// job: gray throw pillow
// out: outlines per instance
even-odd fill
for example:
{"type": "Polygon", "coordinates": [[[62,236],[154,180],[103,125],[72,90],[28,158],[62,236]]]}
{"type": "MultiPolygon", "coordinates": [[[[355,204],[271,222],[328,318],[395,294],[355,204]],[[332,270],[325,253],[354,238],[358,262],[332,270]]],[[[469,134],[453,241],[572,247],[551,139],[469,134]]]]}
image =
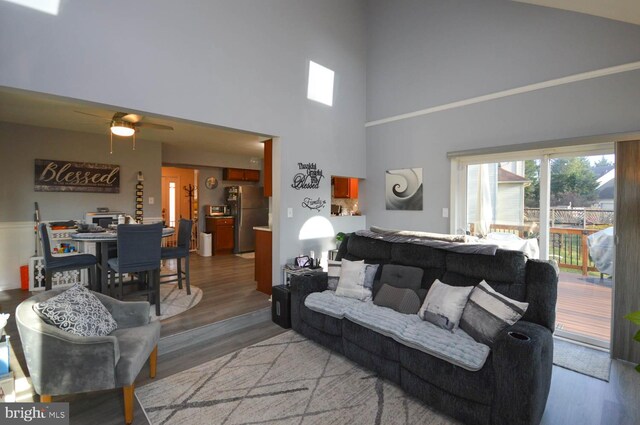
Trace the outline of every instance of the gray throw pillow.
{"type": "Polygon", "coordinates": [[[429,290],[423,304],[418,313],[419,317],[444,329],[454,332],[457,328],[464,309],[471,292],[474,288],[473,286],[463,287],[459,287],[448,285],[436,279],[429,290]]]}
{"type": "Polygon", "coordinates": [[[117,324],[112,315],[96,296],[80,284],[76,284],[67,290],[47,300],[33,305],[34,311],[47,323],[69,333],[85,337],[96,336],[105,336],[117,329],[117,324]]]}
{"type": "Polygon", "coordinates": [[[500,332],[507,327],[517,322],[524,314],[528,307],[528,303],[520,302],[509,298],[495,291],[483,280],[479,285],[474,288],[464,309],[459,327],[476,340],[487,345],[492,345],[495,339],[500,332]]]}
{"type": "Polygon", "coordinates": [[[340,276],[341,266],[342,262],[340,261],[328,260],[328,289],[336,291],[335,290],[337,287],[340,276]]]}
{"type": "Polygon", "coordinates": [[[374,299],[374,304],[384,307],[387,307],[404,314],[416,314],[420,308],[420,300],[416,292],[407,288],[398,288],[384,283],[374,299]]]}
{"type": "Polygon", "coordinates": [[[379,267],[379,264],[367,264],[365,271],[365,279],[364,284],[365,288],[372,290],[374,282],[375,276],[379,267]]]}

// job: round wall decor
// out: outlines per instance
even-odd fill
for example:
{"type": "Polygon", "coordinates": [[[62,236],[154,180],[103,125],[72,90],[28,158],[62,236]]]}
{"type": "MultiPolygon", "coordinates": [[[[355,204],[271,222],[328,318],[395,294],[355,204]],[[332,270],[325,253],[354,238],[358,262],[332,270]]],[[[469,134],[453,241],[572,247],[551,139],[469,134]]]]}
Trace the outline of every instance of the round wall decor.
{"type": "Polygon", "coordinates": [[[205,182],[205,186],[209,189],[213,189],[217,187],[218,183],[218,180],[214,177],[208,177],[205,182]]]}

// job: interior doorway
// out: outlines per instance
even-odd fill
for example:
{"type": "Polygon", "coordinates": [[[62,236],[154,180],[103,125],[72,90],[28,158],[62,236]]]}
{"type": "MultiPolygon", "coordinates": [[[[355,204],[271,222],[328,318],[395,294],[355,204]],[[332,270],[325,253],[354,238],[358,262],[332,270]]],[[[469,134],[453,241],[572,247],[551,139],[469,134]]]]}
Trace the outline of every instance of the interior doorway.
{"type": "MultiPolygon", "coordinates": [[[[162,217],[163,221],[166,226],[176,228],[180,219],[188,219],[192,221],[191,250],[197,250],[197,233],[199,217],[198,210],[198,188],[196,183],[198,180],[198,169],[171,167],[162,167],[162,180],[161,185],[162,207],[162,217]]],[[[176,237],[168,238],[166,242],[167,246],[175,246],[176,242],[176,237]]]]}

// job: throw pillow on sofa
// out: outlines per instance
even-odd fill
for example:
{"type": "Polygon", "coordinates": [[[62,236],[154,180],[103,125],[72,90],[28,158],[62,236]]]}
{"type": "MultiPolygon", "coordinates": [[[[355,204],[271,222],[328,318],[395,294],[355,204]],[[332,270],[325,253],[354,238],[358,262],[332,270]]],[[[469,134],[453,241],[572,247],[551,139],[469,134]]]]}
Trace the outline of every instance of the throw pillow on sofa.
{"type": "Polygon", "coordinates": [[[420,300],[416,292],[407,288],[398,288],[387,284],[383,284],[373,301],[377,306],[387,307],[404,314],[416,314],[420,308],[420,300]]]}
{"type": "Polygon", "coordinates": [[[34,311],[47,323],[55,326],[66,332],[84,337],[99,336],[105,336],[117,329],[117,324],[112,315],[96,296],[83,286],[78,283],[67,290],[51,298],[33,305],[34,311]]]}
{"type": "Polygon", "coordinates": [[[517,322],[524,314],[528,307],[528,303],[520,302],[509,298],[495,291],[483,280],[479,285],[474,288],[464,309],[460,324],[460,328],[462,329],[477,341],[490,346],[501,331],[507,327],[517,322]]]}
{"type": "Polygon", "coordinates": [[[448,285],[436,279],[432,285],[418,313],[419,317],[444,329],[454,332],[458,327],[470,294],[474,288],[473,286],[463,287],[459,287],[448,285]]]}
{"type": "Polygon", "coordinates": [[[362,301],[371,299],[371,290],[365,287],[364,283],[366,275],[366,267],[368,266],[361,261],[357,262],[345,260],[342,261],[340,276],[335,293],[338,296],[360,299],[362,301]]]}
{"type": "MultiPolygon", "coordinates": [[[[341,269],[342,261],[328,260],[328,289],[335,291],[337,287],[339,281],[341,269]]],[[[374,279],[379,266],[378,264],[367,264],[365,271],[365,277],[364,286],[371,290],[373,286],[374,279]]],[[[364,263],[364,259],[356,262],[364,263]]]]}

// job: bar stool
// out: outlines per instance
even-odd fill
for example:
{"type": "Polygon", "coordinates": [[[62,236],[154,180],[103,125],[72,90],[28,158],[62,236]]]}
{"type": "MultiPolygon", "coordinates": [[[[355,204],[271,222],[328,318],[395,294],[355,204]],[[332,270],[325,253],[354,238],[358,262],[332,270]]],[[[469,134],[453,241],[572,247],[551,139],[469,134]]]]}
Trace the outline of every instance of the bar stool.
{"type": "Polygon", "coordinates": [[[178,231],[177,247],[161,247],[161,259],[176,259],[177,263],[177,273],[166,274],[159,276],[162,278],[175,276],[175,279],[161,280],[161,283],[171,283],[177,281],[179,289],[182,289],[182,285],[183,275],[185,279],[187,294],[191,295],[190,286],[189,259],[190,245],[192,226],[192,220],[180,219],[178,231]],[[182,269],[182,258],[185,262],[185,267],[184,272],[182,269]]]}
{"type": "Polygon", "coordinates": [[[145,282],[146,288],[126,295],[134,296],[147,294],[150,304],[154,299],[156,316],[161,316],[159,283],[162,231],[163,223],[157,223],[148,225],[134,224],[122,224],[117,227],[117,240],[118,256],[107,261],[110,274],[110,281],[111,291],[115,294],[115,274],[118,273],[119,279],[119,299],[124,297],[123,285],[124,286],[123,273],[131,274],[135,273],[139,274],[139,278],[144,275],[144,280],[138,280],[133,283],[145,282]]]}
{"type": "Polygon", "coordinates": [[[90,254],[73,254],[61,256],[54,256],[51,252],[51,245],[47,223],[40,223],[39,228],[40,236],[43,254],[43,259],[45,271],[45,290],[52,290],[52,277],[54,273],[67,271],[89,269],[89,286],[91,289],[91,284],[95,284],[96,268],[97,260],[95,256],[90,254]]]}

